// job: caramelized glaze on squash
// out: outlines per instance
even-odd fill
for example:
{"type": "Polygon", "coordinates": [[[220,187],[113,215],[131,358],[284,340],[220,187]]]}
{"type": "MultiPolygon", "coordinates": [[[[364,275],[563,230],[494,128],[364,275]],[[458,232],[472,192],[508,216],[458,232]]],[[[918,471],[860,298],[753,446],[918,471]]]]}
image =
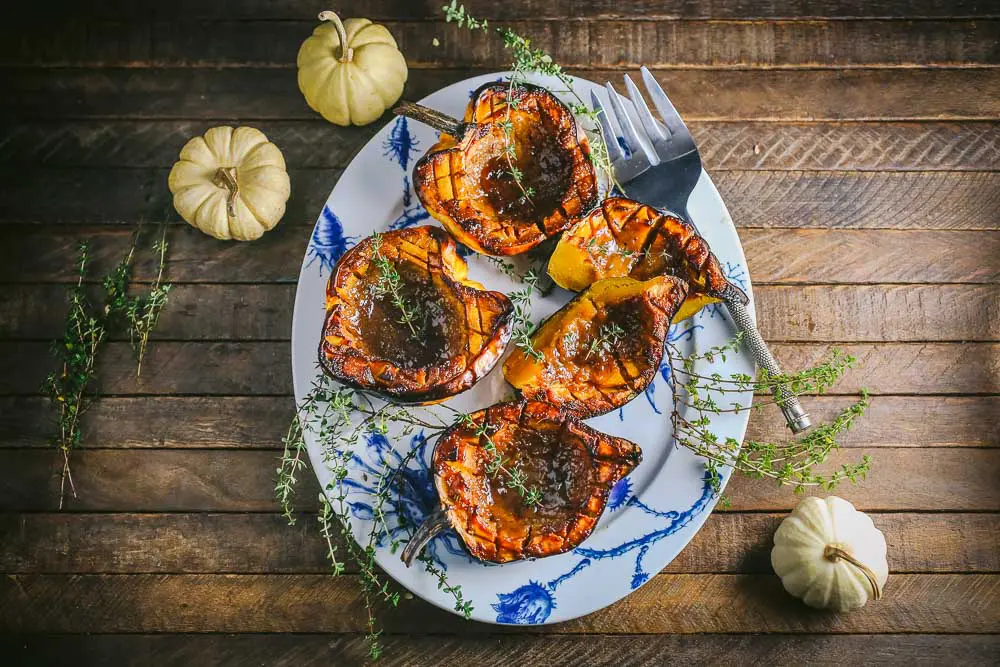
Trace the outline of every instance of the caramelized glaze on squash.
{"type": "Polygon", "coordinates": [[[528,84],[512,88],[506,83],[491,83],[474,92],[458,137],[445,134],[414,167],[414,185],[418,196],[431,215],[441,222],[460,242],[481,253],[504,256],[524,253],[569,226],[572,220],[598,203],[597,181],[586,144],[569,109],[547,90],[528,84]],[[513,176],[509,160],[522,174],[519,185],[513,176]],[[511,128],[509,138],[504,126],[509,113],[511,128]],[[509,159],[505,152],[512,143],[515,155],[509,159]],[[508,110],[508,94],[515,104],[508,110]]]}
{"type": "Polygon", "coordinates": [[[455,241],[444,231],[436,227],[424,226],[381,234],[377,242],[370,236],[346,253],[337,264],[328,283],[326,301],[327,312],[319,356],[322,367],[332,377],[351,386],[371,390],[405,402],[433,402],[464,391],[489,372],[503,354],[510,336],[512,304],[504,294],[487,290],[467,277],[467,264],[457,253],[455,241]],[[375,250],[399,274],[399,291],[404,303],[416,308],[417,317],[411,320],[417,332],[412,331],[385,287],[385,278],[374,259],[375,250]]]}
{"type": "Polygon", "coordinates": [[[461,422],[441,435],[435,448],[432,463],[439,500],[449,522],[475,557],[485,561],[500,562],[553,555],[572,549],[589,536],[604,509],[611,488],[641,461],[641,449],[630,441],[600,433],[552,405],[537,402],[501,403],[471,414],[471,424],[461,422]],[[541,502],[529,507],[517,491],[508,487],[503,473],[490,474],[489,467],[494,458],[480,430],[482,426],[509,469],[517,467],[525,474],[524,486],[540,490],[541,502]]]}
{"type": "Polygon", "coordinates": [[[581,291],[596,281],[607,278],[628,276],[642,281],[658,275],[673,275],[689,283],[689,294],[683,306],[674,316],[674,322],[686,319],[708,304],[719,301],[723,292],[729,284],[717,259],[706,242],[691,225],[676,217],[630,199],[618,197],[610,197],[588,214],[577,221],[562,236],[549,261],[548,272],[557,285],[575,291],[581,291]]]}
{"type": "Polygon", "coordinates": [[[624,405],[647,388],[658,369],[664,353],[664,345],[671,320],[687,296],[687,283],[671,276],[658,276],[644,282],[627,277],[605,279],[596,282],[547,319],[532,336],[533,348],[543,356],[540,360],[520,349],[515,350],[504,365],[505,378],[528,400],[547,401],[582,418],[603,414],[624,405]]]}

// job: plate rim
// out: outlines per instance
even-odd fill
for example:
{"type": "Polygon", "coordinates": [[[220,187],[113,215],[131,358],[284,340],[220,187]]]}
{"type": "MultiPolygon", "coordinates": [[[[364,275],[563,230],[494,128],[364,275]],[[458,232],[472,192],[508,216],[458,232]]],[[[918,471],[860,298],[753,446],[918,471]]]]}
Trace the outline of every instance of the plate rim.
{"type": "MultiPolygon", "coordinates": [[[[683,549],[687,547],[712,513],[732,474],[731,466],[723,466],[721,487],[690,520],[678,529],[690,532],[677,550],[644,581],[619,595],[615,593],[612,599],[594,604],[578,604],[571,605],[574,610],[570,615],[556,618],[546,618],[534,624],[538,625],[564,622],[590,614],[605,608],[627,597],[643,586],[672,562],[683,549]]],[[[312,236],[322,217],[322,211],[310,233],[310,242],[307,246],[300,269],[296,287],[291,326],[291,356],[293,391],[296,408],[300,403],[299,389],[301,382],[297,360],[303,352],[297,353],[296,334],[300,311],[306,305],[300,302],[306,298],[301,284],[311,263],[309,252],[312,236]]],[[[725,202],[707,171],[702,168],[702,175],[715,203],[723,214],[733,239],[736,258],[745,271],[745,291],[750,299],[748,310],[752,318],[756,319],[752,282],[742,242],[725,202]]],[[[324,209],[332,202],[352,165],[359,157],[378,145],[396,121],[391,118],[361,147],[344,170],[324,202],[324,209]]],[[[403,588],[435,606],[460,616],[448,601],[428,595],[418,588],[409,585],[384,565],[378,557],[385,550],[379,549],[376,554],[376,560],[385,574],[403,588]]],[[[474,88],[491,79],[499,79],[510,75],[511,71],[499,71],[478,75],[454,82],[432,92],[420,99],[420,103],[425,103],[431,98],[445,91],[462,86],[474,88]]],[[[306,437],[306,448],[313,474],[319,479],[322,488],[323,484],[318,471],[323,462],[316,451],[317,447],[306,437]]],[[[745,437],[749,419],[749,411],[744,411],[737,426],[738,440],[742,443],[745,437]]],[[[474,612],[469,620],[498,625],[521,625],[482,616],[474,612]]],[[[578,77],[572,77],[574,82],[590,86],[599,87],[598,83],[578,77]]],[[[315,359],[305,367],[313,369],[309,381],[316,377],[315,359]]],[[[742,356],[747,357],[753,367],[752,357],[745,351],[741,351],[742,356]]],[[[677,445],[673,439],[665,446],[672,449],[677,445]]],[[[420,570],[419,577],[424,578],[432,576],[420,570]]],[[[545,81],[546,77],[532,77],[532,80],[545,81]]],[[[427,224],[440,224],[431,217],[427,224]]],[[[353,520],[351,530],[354,535],[356,520],[353,520]]],[[[606,508],[601,517],[608,515],[610,508],[606,508]]],[[[482,609],[477,601],[476,609],[482,609]]],[[[583,544],[592,539],[592,534],[583,544]]]]}

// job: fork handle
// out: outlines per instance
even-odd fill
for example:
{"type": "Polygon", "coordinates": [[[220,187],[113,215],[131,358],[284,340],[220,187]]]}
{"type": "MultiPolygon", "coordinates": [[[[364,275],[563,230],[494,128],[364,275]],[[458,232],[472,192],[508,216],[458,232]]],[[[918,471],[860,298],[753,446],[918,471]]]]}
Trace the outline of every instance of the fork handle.
{"type": "MultiPolygon", "coordinates": [[[[746,307],[746,297],[740,289],[728,284],[722,295],[723,300],[738,329],[743,333],[743,342],[753,355],[758,365],[767,370],[770,375],[779,375],[782,371],[759,332],[746,307]]],[[[784,384],[774,387],[774,395],[791,431],[796,434],[806,430],[812,425],[810,419],[797,399],[784,384]]]]}

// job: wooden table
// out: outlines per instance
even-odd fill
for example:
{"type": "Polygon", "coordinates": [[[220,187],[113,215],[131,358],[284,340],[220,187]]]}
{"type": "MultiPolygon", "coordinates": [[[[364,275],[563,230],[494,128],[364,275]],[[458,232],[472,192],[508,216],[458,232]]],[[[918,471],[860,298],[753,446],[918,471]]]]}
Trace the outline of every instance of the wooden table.
{"type": "MultiPolygon", "coordinates": [[[[271,496],[279,441],[292,413],[289,332],[296,277],[312,224],[340,172],[377,127],[337,129],[312,114],[296,87],[295,54],[325,2],[135,2],[100,3],[33,3],[23,21],[7,21],[0,45],[0,171],[0,510],[0,629],[9,633],[0,650],[19,664],[351,664],[364,656],[363,615],[355,576],[330,577],[313,519],[287,528],[271,496]],[[60,334],[77,241],[90,239],[98,270],[108,268],[124,251],[135,223],[170,221],[169,279],[176,285],[138,383],[127,341],[110,343],[99,366],[100,399],[86,419],[85,446],[72,457],[78,496],[57,512],[60,457],[49,445],[51,410],[37,389],[52,366],[47,342],[60,334]],[[280,227],[254,244],[216,242],[180,222],[166,187],[166,173],[187,138],[223,122],[255,125],[282,148],[290,168],[294,194],[280,227]]],[[[620,81],[620,72],[650,65],[691,124],[706,162],[736,221],[749,259],[764,334],[786,367],[803,368],[836,345],[858,356],[859,365],[830,395],[805,401],[815,415],[831,415],[862,385],[877,394],[869,414],[846,440],[845,460],[867,450],[876,461],[869,480],[838,492],[869,512],[888,538],[891,574],[884,601],[844,616],[809,611],[783,592],[768,563],[770,536],[797,498],[766,483],[738,480],[730,486],[731,509],[715,513],[685,552],[641,590],[603,612],[535,632],[472,624],[408,598],[385,616],[386,664],[661,664],[668,661],[718,663],[986,663],[1000,655],[1000,251],[1000,6],[977,0],[674,1],[630,0],[469,0],[470,11],[523,32],[570,69],[591,79],[620,81]]],[[[435,1],[367,0],[343,11],[385,21],[410,61],[406,96],[414,99],[464,77],[506,66],[500,42],[444,25],[435,1]]],[[[752,437],[779,436],[781,421],[769,413],[751,420],[752,437]]],[[[147,256],[137,266],[137,279],[151,281],[155,266],[147,256]]],[[[303,497],[316,497],[311,473],[303,497]]]]}

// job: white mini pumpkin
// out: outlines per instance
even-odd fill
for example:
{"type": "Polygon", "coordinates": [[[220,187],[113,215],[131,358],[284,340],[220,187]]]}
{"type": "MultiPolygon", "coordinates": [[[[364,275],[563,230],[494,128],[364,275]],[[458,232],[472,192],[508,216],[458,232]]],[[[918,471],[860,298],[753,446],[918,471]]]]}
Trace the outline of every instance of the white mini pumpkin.
{"type": "Polygon", "coordinates": [[[776,532],[771,557],[772,566],[788,592],[813,607],[845,611],[864,606],[870,598],[879,599],[888,576],[885,536],[874,525],[871,519],[847,501],[833,495],[824,499],[809,497],[802,500],[791,514],[784,519],[776,532]]]}
{"type": "Polygon", "coordinates": [[[327,120],[338,125],[366,125],[377,119],[400,98],[408,75],[406,63],[393,37],[385,27],[362,18],[355,18],[342,22],[334,12],[325,11],[318,16],[323,22],[301,46],[297,58],[299,87],[310,107],[321,114],[327,120]]]}
{"type": "Polygon", "coordinates": [[[203,136],[193,137],[183,148],[168,177],[168,186],[174,197],[174,207],[187,222],[204,232],[218,239],[254,240],[275,226],[283,216],[290,191],[290,184],[284,159],[280,151],[261,131],[254,128],[220,126],[209,129],[203,136]]]}

